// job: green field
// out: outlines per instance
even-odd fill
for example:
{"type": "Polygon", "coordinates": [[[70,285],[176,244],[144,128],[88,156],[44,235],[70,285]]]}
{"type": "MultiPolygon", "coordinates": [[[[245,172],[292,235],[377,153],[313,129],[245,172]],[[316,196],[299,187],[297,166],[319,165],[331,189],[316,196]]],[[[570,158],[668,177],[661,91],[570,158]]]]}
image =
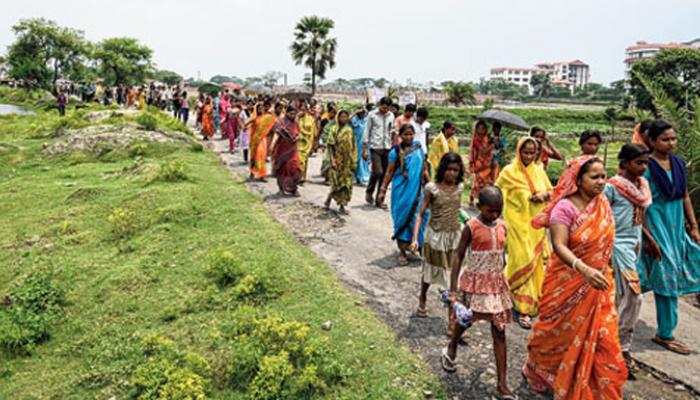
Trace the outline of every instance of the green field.
{"type": "MultiPolygon", "coordinates": [[[[138,143],[122,148],[103,144],[96,153],[77,150],[50,156],[41,151],[44,145],[63,140],[48,137],[58,129],[87,126],[85,111],[73,111],[63,120],[38,108],[38,116],[0,116],[0,263],[4,268],[0,280],[0,399],[55,399],[120,398],[161,399],[190,398],[243,399],[306,398],[401,399],[422,398],[425,389],[442,398],[445,392],[421,359],[400,343],[386,325],[340,285],[333,270],[288,234],[261,206],[261,199],[247,191],[242,181],[235,180],[214,155],[195,143],[138,143]],[[320,328],[326,319],[334,322],[330,332],[320,328]]],[[[114,115],[99,123],[136,130],[147,125],[165,132],[183,128],[162,115],[150,110],[147,117],[126,118],[114,115]]]]}
{"type": "MultiPolygon", "coordinates": [[[[539,126],[550,132],[564,133],[579,132],[588,129],[608,130],[609,126],[604,117],[603,112],[559,109],[508,109],[507,111],[522,117],[530,126],[539,126]]],[[[458,131],[462,134],[470,133],[478,115],[484,111],[480,108],[429,107],[429,120],[434,130],[439,130],[445,120],[449,119],[457,123],[458,131]]]]}

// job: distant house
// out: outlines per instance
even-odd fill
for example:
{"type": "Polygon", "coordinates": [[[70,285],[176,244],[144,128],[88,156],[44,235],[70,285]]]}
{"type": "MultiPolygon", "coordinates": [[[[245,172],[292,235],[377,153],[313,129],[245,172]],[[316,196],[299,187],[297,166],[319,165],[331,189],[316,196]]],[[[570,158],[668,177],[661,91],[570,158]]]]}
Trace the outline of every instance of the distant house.
{"type": "Polygon", "coordinates": [[[548,71],[550,75],[553,84],[565,86],[573,92],[576,89],[583,88],[589,83],[590,77],[590,68],[588,64],[578,59],[574,60],[561,62],[547,62],[536,64],[537,67],[548,71]]]}
{"type": "Polygon", "coordinates": [[[540,74],[547,74],[546,70],[539,68],[504,67],[499,67],[490,69],[490,78],[493,80],[503,80],[515,84],[515,85],[528,88],[528,92],[532,94],[532,88],[530,84],[530,81],[533,75],[540,74]]]}
{"type": "Polygon", "coordinates": [[[540,74],[548,74],[553,85],[567,87],[572,93],[577,89],[585,87],[589,83],[590,77],[590,69],[589,65],[580,60],[562,62],[545,62],[537,64],[534,68],[510,67],[504,67],[492,68],[490,71],[490,78],[504,80],[519,86],[528,88],[529,93],[532,93],[531,79],[533,75],[540,74]]]}
{"type": "Polygon", "coordinates": [[[653,58],[661,51],[667,49],[693,49],[700,50],[700,38],[685,42],[678,43],[676,42],[666,43],[649,43],[645,41],[637,41],[634,45],[630,46],[625,49],[625,78],[628,79],[632,67],[636,62],[653,58]]]}

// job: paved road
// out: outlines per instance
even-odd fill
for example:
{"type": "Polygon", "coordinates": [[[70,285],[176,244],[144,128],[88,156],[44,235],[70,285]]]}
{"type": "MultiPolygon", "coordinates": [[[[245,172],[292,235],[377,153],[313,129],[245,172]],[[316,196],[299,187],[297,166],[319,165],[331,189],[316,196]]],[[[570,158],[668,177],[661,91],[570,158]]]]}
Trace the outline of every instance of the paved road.
{"type": "MultiPolygon", "coordinates": [[[[423,319],[413,317],[417,302],[420,278],[420,264],[416,261],[405,267],[398,267],[396,247],[390,239],[392,227],[390,213],[364,204],[364,188],[356,186],[349,208],[351,216],[342,218],[336,213],[323,210],[322,205],[329,190],[318,175],[321,157],[310,158],[309,173],[310,179],[300,190],[301,198],[278,197],[275,179],[270,177],[268,183],[252,182],[248,184],[248,189],[263,196],[265,207],[298,238],[331,266],[350,289],[364,296],[369,307],[392,327],[401,341],[420,354],[444,382],[451,399],[488,399],[494,396],[495,372],[491,339],[487,323],[478,323],[467,332],[468,345],[460,347],[458,357],[458,373],[446,374],[441,370],[439,362],[440,349],[446,345],[446,312],[439,301],[437,291],[431,288],[428,309],[430,316],[423,319]]],[[[655,325],[653,303],[646,302],[635,347],[639,358],[667,375],[694,387],[700,389],[700,364],[697,353],[690,357],[673,355],[658,349],[649,341],[655,325]]],[[[641,373],[639,381],[626,383],[626,399],[686,399],[697,398],[685,387],[659,380],[646,371],[641,373]]],[[[519,370],[526,357],[525,345],[529,333],[512,324],[507,331],[509,366],[508,374],[510,386],[524,399],[542,399],[524,387],[519,370]]],[[[700,328],[699,312],[684,304],[681,308],[679,336],[698,349],[697,334],[691,334],[692,330],[700,328]]],[[[227,144],[222,141],[205,142],[209,148],[219,153],[222,160],[241,180],[248,176],[247,168],[239,154],[226,154],[227,144]]]]}

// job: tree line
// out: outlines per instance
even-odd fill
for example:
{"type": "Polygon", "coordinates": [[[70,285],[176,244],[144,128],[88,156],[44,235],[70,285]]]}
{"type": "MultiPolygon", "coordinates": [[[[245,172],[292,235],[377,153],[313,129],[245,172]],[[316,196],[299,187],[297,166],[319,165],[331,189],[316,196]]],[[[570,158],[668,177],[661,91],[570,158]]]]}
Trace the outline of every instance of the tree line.
{"type": "Polygon", "coordinates": [[[141,84],[147,78],[164,72],[155,70],[152,60],[153,51],[134,38],[126,37],[107,38],[98,42],[92,42],[86,39],[83,31],[68,27],[59,26],[56,22],[42,18],[21,19],[11,28],[16,37],[1,60],[3,72],[30,88],[53,89],[59,79],[68,79],[74,81],[83,81],[101,79],[107,84],[116,85],[141,84]]]}

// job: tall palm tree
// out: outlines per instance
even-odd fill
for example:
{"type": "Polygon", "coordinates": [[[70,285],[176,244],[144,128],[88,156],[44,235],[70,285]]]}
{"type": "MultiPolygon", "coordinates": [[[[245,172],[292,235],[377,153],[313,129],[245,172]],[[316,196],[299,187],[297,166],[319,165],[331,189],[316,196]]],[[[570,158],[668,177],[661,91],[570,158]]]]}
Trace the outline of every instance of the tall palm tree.
{"type": "Polygon", "coordinates": [[[336,38],[329,37],[329,33],[334,26],[333,20],[316,16],[305,16],[295,25],[295,41],[291,44],[290,49],[293,60],[297,66],[303,64],[311,70],[311,82],[312,96],[315,95],[317,78],[324,79],[327,70],[335,67],[335,52],[337,44],[336,38]]]}

